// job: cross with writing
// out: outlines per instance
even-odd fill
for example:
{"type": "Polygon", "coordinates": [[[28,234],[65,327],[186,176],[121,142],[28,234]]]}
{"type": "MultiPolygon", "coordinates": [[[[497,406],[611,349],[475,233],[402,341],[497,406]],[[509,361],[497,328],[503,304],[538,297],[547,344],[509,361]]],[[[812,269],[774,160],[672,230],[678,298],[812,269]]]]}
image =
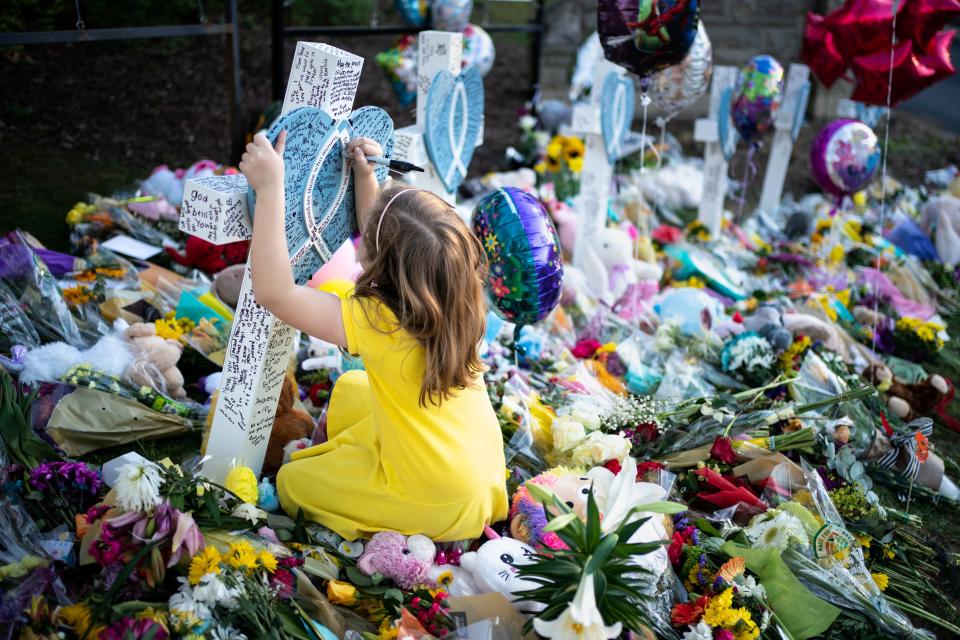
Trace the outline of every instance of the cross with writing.
{"type": "Polygon", "coordinates": [[[406,180],[417,187],[434,192],[452,204],[456,203],[456,188],[448,189],[449,180],[445,181],[446,174],[458,169],[464,174],[474,147],[481,145],[483,140],[482,111],[478,114],[466,114],[466,96],[462,95],[461,86],[453,87],[464,108],[444,112],[450,122],[434,123],[438,128],[441,124],[450,131],[449,138],[454,147],[449,167],[439,168],[431,160],[426,141],[426,132],[432,121],[441,117],[440,109],[428,110],[431,89],[438,75],[444,72],[456,76],[461,73],[463,46],[463,39],[460,33],[436,31],[425,31],[418,34],[417,55],[417,91],[416,124],[397,129],[395,133],[394,157],[424,167],[424,173],[407,173],[406,180]],[[469,115],[480,118],[481,125],[473,140],[465,138],[471,130],[467,125],[469,115]]]}
{"type": "Polygon", "coordinates": [[[570,131],[585,136],[585,152],[583,166],[580,176],[580,187],[576,208],[580,219],[573,254],[574,265],[582,268],[590,246],[595,242],[596,233],[605,226],[609,204],[613,170],[611,156],[615,158],[624,152],[624,137],[629,131],[631,122],[622,106],[625,95],[622,91],[615,92],[613,102],[606,106],[601,99],[607,78],[613,73],[619,79],[624,73],[623,68],[604,59],[596,64],[589,102],[574,105],[570,131]],[[603,134],[602,122],[604,109],[613,110],[609,117],[617,135],[608,134],[610,144],[613,148],[609,150],[603,134]]]}
{"type": "Polygon", "coordinates": [[[699,119],[695,123],[694,139],[705,143],[703,188],[698,214],[699,221],[705,225],[712,236],[717,237],[720,231],[728,182],[728,153],[732,154],[732,149],[724,150],[720,134],[720,118],[726,119],[728,125],[725,129],[735,132],[730,121],[729,109],[722,109],[725,97],[729,102],[729,95],[735,85],[738,75],[738,69],[730,66],[715,66],[713,74],[708,117],[699,119]]]}
{"type": "MultiPolygon", "coordinates": [[[[368,108],[351,113],[364,59],[327,44],[299,42],[293,61],[282,112],[284,120],[267,135],[272,138],[279,134],[279,126],[289,131],[285,154],[285,230],[296,280],[303,284],[350,234],[353,224],[353,196],[342,148],[354,132],[377,139],[389,150],[392,139],[392,122],[381,110],[368,108]]],[[[250,266],[248,260],[225,358],[222,385],[205,451],[204,474],[212,480],[222,481],[234,463],[247,466],[260,473],[296,331],[254,301],[250,266]]],[[[187,181],[181,210],[180,229],[217,245],[251,238],[251,203],[245,176],[235,174],[187,181]]]]}
{"type": "Polygon", "coordinates": [[[810,91],[809,68],[801,64],[790,64],[784,94],[784,98],[774,118],[775,133],[765,174],[759,209],[763,213],[774,214],[780,206],[784,183],[794,144],[799,134],[804,118],[810,91]]]}

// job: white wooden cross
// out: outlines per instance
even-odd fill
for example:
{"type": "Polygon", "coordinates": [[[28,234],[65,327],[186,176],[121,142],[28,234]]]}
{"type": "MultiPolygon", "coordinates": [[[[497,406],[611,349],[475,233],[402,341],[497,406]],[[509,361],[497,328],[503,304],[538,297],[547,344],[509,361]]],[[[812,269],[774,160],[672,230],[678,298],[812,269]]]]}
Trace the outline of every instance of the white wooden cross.
{"type": "MultiPolygon", "coordinates": [[[[413,172],[406,174],[406,181],[420,188],[436,193],[452,204],[456,204],[456,191],[448,191],[437,170],[430,161],[427,151],[424,135],[428,117],[426,105],[430,88],[434,78],[439,71],[446,70],[456,75],[461,72],[463,56],[463,36],[459,33],[439,31],[425,31],[418,34],[417,51],[417,83],[416,124],[396,129],[393,155],[396,159],[410,162],[425,169],[423,173],[413,172]]],[[[474,146],[480,146],[483,141],[483,128],[474,146]]]]}
{"type": "Polygon", "coordinates": [[[602,58],[595,66],[589,102],[575,104],[572,113],[570,131],[584,136],[585,149],[583,165],[580,176],[580,189],[576,202],[578,217],[577,235],[573,252],[574,265],[583,269],[589,248],[595,242],[597,233],[606,226],[613,175],[613,168],[608,157],[601,126],[601,110],[614,105],[603,105],[601,98],[605,79],[611,72],[622,76],[625,72],[623,68],[602,58]]]}
{"type": "Polygon", "coordinates": [[[790,64],[784,98],[774,118],[775,132],[765,175],[759,209],[763,213],[774,214],[779,207],[783,191],[783,187],[793,148],[803,122],[810,91],[809,68],[801,64],[790,64]]]}
{"type": "Polygon", "coordinates": [[[735,85],[739,71],[733,66],[715,66],[713,73],[708,117],[695,121],[694,140],[705,143],[703,195],[699,206],[698,217],[699,221],[706,226],[710,234],[715,237],[719,234],[722,220],[728,180],[728,157],[724,152],[720,139],[719,128],[719,117],[729,118],[729,113],[722,113],[722,101],[735,85]]]}
{"type": "MultiPolygon", "coordinates": [[[[222,481],[234,463],[250,467],[259,476],[273,423],[280,392],[293,346],[295,329],[278,320],[253,298],[250,263],[248,259],[224,364],[222,384],[205,453],[208,457],[203,466],[203,473],[213,481],[222,481]]],[[[363,64],[362,58],[326,44],[299,42],[292,64],[282,114],[304,106],[318,107],[337,120],[350,116],[363,64]]],[[[186,181],[179,229],[218,245],[252,238],[252,230],[247,201],[248,184],[243,174],[186,181]]]]}

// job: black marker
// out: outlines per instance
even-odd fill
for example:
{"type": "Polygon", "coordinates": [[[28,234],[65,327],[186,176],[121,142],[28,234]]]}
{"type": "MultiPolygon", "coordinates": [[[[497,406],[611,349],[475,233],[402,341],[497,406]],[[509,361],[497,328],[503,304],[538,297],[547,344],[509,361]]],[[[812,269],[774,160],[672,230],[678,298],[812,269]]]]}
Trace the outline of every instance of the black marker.
{"type": "Polygon", "coordinates": [[[424,169],[414,164],[404,161],[375,156],[365,156],[365,159],[370,163],[389,167],[392,170],[397,172],[406,173],[411,171],[424,172],[424,169]]]}

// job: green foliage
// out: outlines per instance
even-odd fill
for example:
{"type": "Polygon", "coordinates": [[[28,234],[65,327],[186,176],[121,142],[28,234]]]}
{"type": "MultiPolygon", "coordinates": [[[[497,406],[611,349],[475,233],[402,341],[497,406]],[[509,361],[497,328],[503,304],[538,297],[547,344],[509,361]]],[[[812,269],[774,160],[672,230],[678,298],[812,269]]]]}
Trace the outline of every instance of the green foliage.
{"type": "Polygon", "coordinates": [[[44,460],[57,460],[61,458],[49,444],[38,437],[33,431],[30,418],[31,405],[36,398],[36,392],[22,391],[16,387],[8,373],[0,367],[0,438],[12,462],[18,463],[31,470],[44,460]]]}

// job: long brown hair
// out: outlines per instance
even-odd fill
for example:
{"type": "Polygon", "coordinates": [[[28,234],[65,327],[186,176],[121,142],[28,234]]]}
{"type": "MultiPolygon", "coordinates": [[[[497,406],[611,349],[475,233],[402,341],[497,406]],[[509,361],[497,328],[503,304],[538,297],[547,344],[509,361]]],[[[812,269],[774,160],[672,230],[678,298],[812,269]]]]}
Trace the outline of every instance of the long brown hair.
{"type": "Polygon", "coordinates": [[[397,197],[381,220],[381,215],[389,202],[409,185],[389,183],[380,189],[377,199],[367,217],[361,240],[369,263],[357,281],[354,296],[376,298],[394,312],[400,327],[425,346],[426,364],[419,400],[422,407],[429,401],[439,405],[455,391],[471,386],[483,368],[477,348],[484,334],[486,309],[483,291],[483,279],[486,266],[485,255],[479,242],[452,207],[436,195],[426,191],[414,189],[397,197]]]}

